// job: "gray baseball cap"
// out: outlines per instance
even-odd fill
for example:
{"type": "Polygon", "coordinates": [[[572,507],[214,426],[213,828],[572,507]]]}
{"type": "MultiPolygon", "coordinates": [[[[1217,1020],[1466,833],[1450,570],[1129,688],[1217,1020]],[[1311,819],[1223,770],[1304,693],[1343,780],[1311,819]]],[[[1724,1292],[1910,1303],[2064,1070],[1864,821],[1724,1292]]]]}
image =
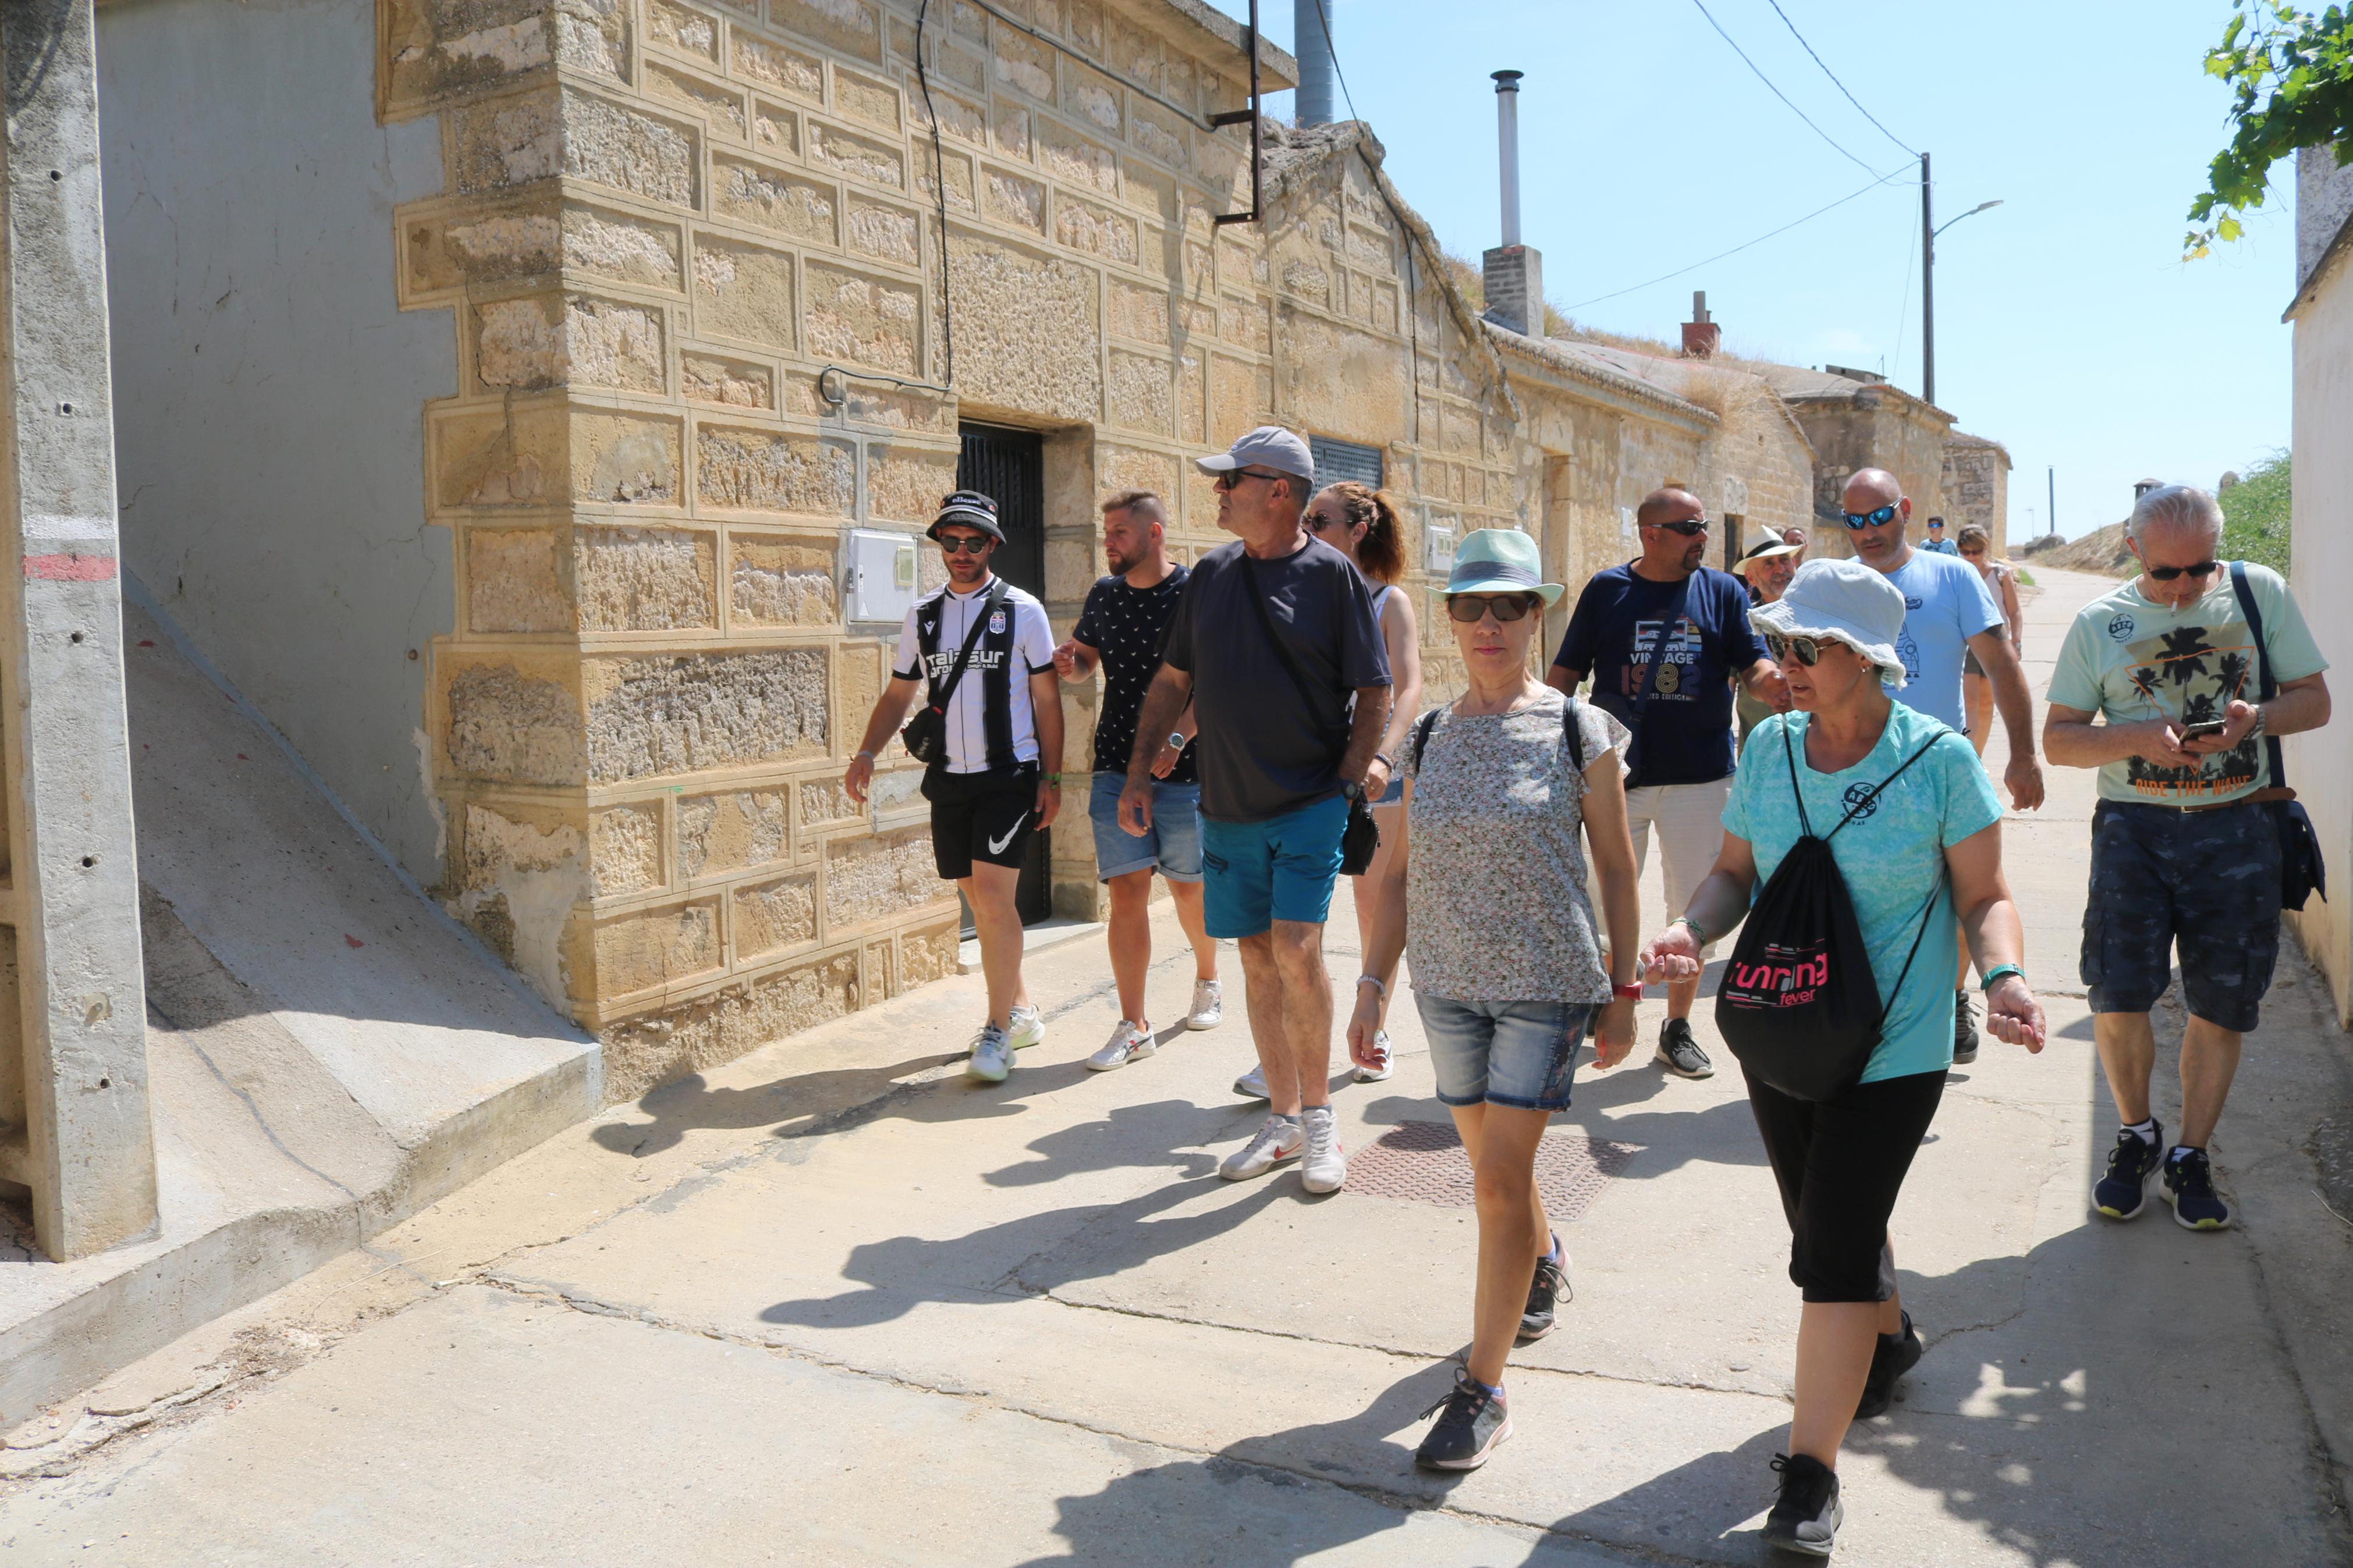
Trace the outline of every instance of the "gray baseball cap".
{"type": "Polygon", "coordinates": [[[1307,441],[1287,429],[1274,425],[1255,428],[1234,442],[1227,453],[1196,459],[1198,468],[1212,476],[1249,466],[1275,470],[1312,483],[1314,472],[1314,462],[1307,441]]]}

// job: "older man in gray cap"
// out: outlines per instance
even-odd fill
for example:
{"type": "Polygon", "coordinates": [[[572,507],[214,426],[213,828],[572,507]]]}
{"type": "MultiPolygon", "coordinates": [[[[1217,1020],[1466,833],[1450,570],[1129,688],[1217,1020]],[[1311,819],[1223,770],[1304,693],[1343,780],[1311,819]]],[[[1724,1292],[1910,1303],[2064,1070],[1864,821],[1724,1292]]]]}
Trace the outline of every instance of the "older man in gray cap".
{"type": "Polygon", "coordinates": [[[1250,1179],[1303,1152],[1302,1183],[1311,1194],[1336,1191],[1346,1173],[1328,1091],[1333,1006],[1321,944],[1352,804],[1384,790],[1394,765],[1376,753],[1389,709],[1391,673],[1369,590],[1348,558],[1301,526],[1314,472],[1307,443],[1282,427],[1261,426],[1198,465],[1216,479],[1220,526],[1240,537],[1197,561],[1165,637],[1161,664],[1139,717],[1137,749],[1119,805],[1123,826],[1139,835],[1151,826],[1154,755],[1189,700],[1196,706],[1207,934],[1238,941],[1246,980],[1248,1012],[1272,1113],[1251,1140],[1219,1167],[1227,1179],[1250,1179]]]}

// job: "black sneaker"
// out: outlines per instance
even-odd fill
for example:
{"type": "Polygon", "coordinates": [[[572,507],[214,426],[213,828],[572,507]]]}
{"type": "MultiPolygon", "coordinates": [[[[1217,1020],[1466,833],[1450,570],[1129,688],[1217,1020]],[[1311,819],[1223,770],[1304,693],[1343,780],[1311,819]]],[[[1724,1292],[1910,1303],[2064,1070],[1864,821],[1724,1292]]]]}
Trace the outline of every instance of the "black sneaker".
{"type": "Polygon", "coordinates": [[[1714,1068],[1711,1060],[1696,1041],[1687,1019],[1670,1018],[1662,1025],[1655,1058],[1672,1073],[1687,1079],[1701,1079],[1713,1076],[1714,1068]]]}
{"type": "Polygon", "coordinates": [[[1978,1054],[1979,1037],[1975,1020],[1973,1005],[1966,991],[1962,990],[1956,994],[1953,1058],[1953,1063],[1958,1067],[1974,1063],[1978,1054]]]}
{"type": "Polygon", "coordinates": [[[1894,1382],[1916,1365],[1926,1349],[1907,1311],[1902,1311],[1900,1333],[1878,1335],[1873,1360],[1856,1416],[1857,1420],[1868,1420],[1883,1415],[1890,1408],[1894,1382]]]}
{"type": "Polygon", "coordinates": [[[1839,1481],[1834,1472],[1810,1456],[1775,1456],[1770,1467],[1781,1476],[1779,1496],[1763,1524],[1762,1538],[1767,1544],[1784,1550],[1826,1558],[1831,1555],[1837,1530],[1842,1521],[1839,1481]]]}
{"type": "Polygon", "coordinates": [[[2231,1210],[2214,1188],[2209,1157],[2204,1150],[2186,1147],[2176,1151],[2165,1160],[2159,1192],[2173,1207],[2176,1222],[2186,1228],[2203,1231],[2226,1229],[2232,1222],[2231,1210]]]}
{"type": "Polygon", "coordinates": [[[1567,1273],[1568,1259],[1556,1233],[1552,1237],[1553,1254],[1537,1258],[1526,1305],[1517,1336],[1517,1343],[1525,1344],[1547,1336],[1556,1327],[1556,1303],[1561,1292],[1567,1287],[1567,1273]]]}
{"type": "Polygon", "coordinates": [[[2096,1213],[2119,1221],[2134,1219],[2145,1208],[2147,1181],[2160,1166],[2165,1134],[2161,1122],[2155,1124],[2154,1141],[2146,1141],[2129,1128],[2121,1129],[2108,1160],[2106,1173],[2095,1186],[2094,1197],[2096,1213]]]}
{"type": "Polygon", "coordinates": [[[1493,1447],[1511,1435],[1512,1429],[1504,1396],[1491,1394],[1462,1367],[1458,1367],[1454,1390],[1421,1415],[1439,1415],[1439,1420],[1416,1450],[1416,1464],[1424,1468],[1465,1472],[1483,1465],[1493,1447]]]}

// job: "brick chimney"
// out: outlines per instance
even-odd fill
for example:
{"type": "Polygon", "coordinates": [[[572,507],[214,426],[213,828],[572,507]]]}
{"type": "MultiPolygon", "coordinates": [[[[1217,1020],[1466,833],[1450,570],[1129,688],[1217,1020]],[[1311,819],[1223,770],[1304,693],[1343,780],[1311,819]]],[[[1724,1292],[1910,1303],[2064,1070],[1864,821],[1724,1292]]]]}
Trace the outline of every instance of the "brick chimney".
{"type": "Polygon", "coordinates": [[[1682,348],[1684,357],[1711,358],[1719,350],[1721,338],[1720,327],[1713,321],[1706,305],[1704,290],[1695,290],[1693,297],[1693,319],[1682,325],[1682,348]]]}

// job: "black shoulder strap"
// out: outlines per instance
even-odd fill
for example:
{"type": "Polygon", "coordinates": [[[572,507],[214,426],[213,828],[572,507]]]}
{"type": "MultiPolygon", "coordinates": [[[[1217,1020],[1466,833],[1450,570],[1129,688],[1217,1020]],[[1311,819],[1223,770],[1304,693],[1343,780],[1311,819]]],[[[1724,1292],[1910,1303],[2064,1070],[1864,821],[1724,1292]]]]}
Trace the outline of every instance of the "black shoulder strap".
{"type": "MultiPolygon", "coordinates": [[[[976,613],[944,685],[936,689],[930,706],[944,712],[951,700],[991,614],[1002,605],[1008,585],[1001,576],[996,578],[987,598],[976,613]]],[[[944,599],[953,595],[943,590],[944,599]]]]}
{"type": "Polygon", "coordinates": [[[1587,763],[1578,716],[1578,703],[1574,694],[1566,695],[1564,716],[1565,739],[1575,772],[1581,773],[1587,763]]]}
{"type": "Polygon", "coordinates": [[[1427,744],[1440,710],[1434,708],[1416,721],[1412,733],[1411,755],[1415,773],[1419,774],[1427,744]]]}
{"type": "Polygon", "coordinates": [[[1887,777],[1852,803],[1830,837],[1832,837],[1859,815],[1870,809],[1883,792],[1947,735],[1957,733],[1940,725],[1938,733],[1906,759],[1887,777]]]}
{"type": "Polygon", "coordinates": [[[1254,565],[1246,551],[1238,553],[1236,559],[1242,566],[1245,582],[1245,595],[1252,605],[1265,636],[1303,699],[1307,700],[1312,710],[1314,693],[1316,688],[1288,645],[1280,636],[1266,607],[1256,577],[1254,565]]]}
{"type": "MultiPolygon", "coordinates": [[[[2235,595],[2249,622],[2251,634],[2256,647],[2259,676],[2259,701],[2267,701],[2276,695],[2277,689],[2268,658],[2267,642],[2263,616],[2254,598],[2242,561],[2234,561],[2229,565],[2235,595]]],[[[2283,751],[2277,736],[2265,735],[2271,787],[2286,788],[2283,751]]]]}
{"type": "Polygon", "coordinates": [[[1644,666],[1645,677],[1634,704],[1631,729],[1638,739],[1642,731],[1643,716],[1647,702],[1655,688],[1660,666],[1665,648],[1682,623],[1688,602],[1691,582],[1699,574],[1695,572],[1683,580],[1673,604],[1662,620],[1659,631],[1652,640],[1649,657],[1644,666]]]}

